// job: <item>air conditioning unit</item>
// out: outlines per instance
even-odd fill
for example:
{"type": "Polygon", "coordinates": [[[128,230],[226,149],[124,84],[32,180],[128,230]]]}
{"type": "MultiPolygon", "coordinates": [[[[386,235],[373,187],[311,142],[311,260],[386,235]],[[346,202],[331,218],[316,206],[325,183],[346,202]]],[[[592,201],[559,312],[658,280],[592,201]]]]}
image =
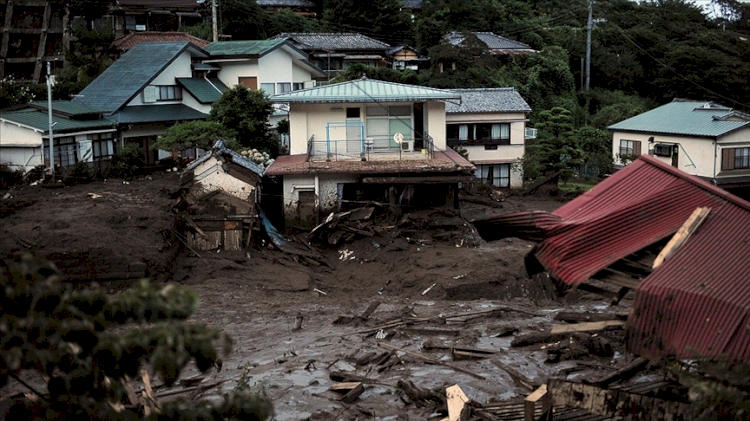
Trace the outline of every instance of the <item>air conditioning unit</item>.
{"type": "Polygon", "coordinates": [[[526,128],[525,131],[525,139],[534,139],[537,137],[537,133],[538,129],[534,128],[526,128]]]}
{"type": "Polygon", "coordinates": [[[671,157],[673,152],[673,149],[675,145],[667,144],[657,144],[655,145],[654,146],[654,155],[656,156],[671,157]]]}
{"type": "Polygon", "coordinates": [[[412,140],[403,140],[403,141],[399,143],[402,152],[409,152],[413,151],[414,145],[414,141],[412,140]]]}

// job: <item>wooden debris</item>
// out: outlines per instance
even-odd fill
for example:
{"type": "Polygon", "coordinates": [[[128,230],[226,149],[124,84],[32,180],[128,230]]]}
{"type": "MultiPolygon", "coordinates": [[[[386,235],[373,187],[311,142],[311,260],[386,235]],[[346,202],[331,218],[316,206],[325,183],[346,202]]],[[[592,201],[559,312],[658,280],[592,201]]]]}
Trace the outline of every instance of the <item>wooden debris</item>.
{"type": "Polygon", "coordinates": [[[530,390],[533,390],[539,387],[540,385],[509,366],[498,361],[490,360],[494,365],[508,373],[515,383],[520,386],[530,390]]]}
{"type": "Polygon", "coordinates": [[[464,421],[468,420],[471,410],[471,408],[467,405],[470,401],[468,398],[458,385],[454,385],[446,388],[447,407],[448,406],[449,421],[464,421]]]}
{"type": "Polygon", "coordinates": [[[617,320],[608,320],[610,321],[591,322],[568,325],[557,325],[552,327],[551,334],[564,334],[576,332],[593,332],[617,328],[621,328],[625,325],[625,321],[617,320]]]}
{"type": "Polygon", "coordinates": [[[374,352],[370,352],[361,357],[356,360],[356,365],[361,366],[366,365],[376,358],[378,354],[374,352]]]}
{"type": "Polygon", "coordinates": [[[581,312],[560,312],[555,315],[554,320],[569,322],[574,322],[578,323],[583,322],[591,322],[615,320],[625,320],[629,313],[603,313],[581,312]]]}
{"type": "Polygon", "coordinates": [[[186,388],[177,390],[167,391],[155,395],[156,399],[180,394],[199,390],[204,391],[213,388],[222,384],[229,380],[223,380],[215,382],[206,384],[200,384],[196,386],[186,388]]]}
{"type": "Polygon", "coordinates": [[[380,306],[381,302],[379,301],[375,301],[371,303],[370,304],[360,317],[363,321],[368,319],[376,309],[380,306]]]}
{"type": "Polygon", "coordinates": [[[426,361],[433,364],[446,366],[456,371],[464,373],[481,380],[485,380],[485,377],[465,369],[437,360],[406,350],[397,347],[384,342],[378,342],[378,345],[398,351],[402,352],[413,357],[426,361]]]}
{"type": "Polygon", "coordinates": [[[554,343],[567,338],[567,334],[553,334],[549,332],[534,332],[518,336],[511,341],[511,347],[523,347],[536,344],[545,343],[554,343]]]}
{"type": "Polygon", "coordinates": [[[451,354],[454,361],[464,360],[471,359],[481,359],[488,358],[489,354],[481,352],[464,351],[457,349],[452,349],[451,354]]]}
{"type": "Polygon", "coordinates": [[[364,391],[364,387],[362,383],[357,383],[356,386],[347,393],[342,397],[341,401],[345,403],[350,404],[356,400],[364,391]]]}
{"type": "Polygon", "coordinates": [[[412,381],[399,380],[397,383],[397,387],[404,392],[410,401],[416,405],[422,407],[434,404],[444,405],[446,401],[444,396],[442,396],[427,390],[421,389],[415,385],[412,381]]]}
{"type": "Polygon", "coordinates": [[[645,367],[648,361],[645,357],[640,357],[616,371],[594,382],[596,384],[602,387],[605,387],[617,381],[629,379],[645,367]]]}
{"type": "Polygon", "coordinates": [[[550,379],[548,383],[548,393],[553,407],[564,406],[583,409],[593,414],[602,416],[629,419],[660,420],[669,421],[698,419],[699,413],[688,403],[668,401],[648,395],[644,395],[611,389],[604,389],[597,386],[554,379],[550,379]]]}
{"type": "Polygon", "coordinates": [[[656,269],[666,260],[684,243],[685,243],[705,220],[710,212],[710,208],[706,207],[697,207],[690,216],[675,234],[655,259],[652,268],[656,269]]]}
{"type": "Polygon", "coordinates": [[[372,381],[371,379],[361,376],[356,375],[346,372],[333,371],[329,374],[329,378],[333,381],[338,382],[342,382],[346,383],[350,382],[354,382],[371,383],[372,381]]]}
{"type": "Polygon", "coordinates": [[[546,399],[547,395],[547,385],[543,384],[531,394],[525,398],[524,403],[524,421],[535,421],[536,405],[538,401],[542,400],[543,404],[543,413],[546,413],[550,408],[549,399],[546,399]]]}

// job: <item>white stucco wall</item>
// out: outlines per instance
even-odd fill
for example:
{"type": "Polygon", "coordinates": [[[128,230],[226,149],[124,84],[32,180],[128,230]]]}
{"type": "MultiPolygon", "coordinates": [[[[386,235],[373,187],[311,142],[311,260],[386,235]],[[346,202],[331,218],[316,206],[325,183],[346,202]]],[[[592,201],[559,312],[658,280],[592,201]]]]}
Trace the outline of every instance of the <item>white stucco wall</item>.
{"type": "Polygon", "coordinates": [[[428,111],[425,119],[425,129],[432,138],[436,149],[441,150],[445,150],[447,146],[446,133],[446,124],[445,103],[440,101],[430,101],[425,104],[425,109],[428,111]]]}
{"type": "Polygon", "coordinates": [[[41,145],[42,137],[42,133],[38,130],[29,127],[23,126],[4,120],[0,119],[0,146],[29,146],[33,147],[41,145]]]}
{"type": "MultiPolygon", "coordinates": [[[[678,169],[692,175],[697,175],[702,177],[713,178],[714,174],[720,172],[720,150],[717,158],[714,157],[715,152],[714,141],[709,138],[697,138],[620,132],[614,131],[612,147],[615,164],[623,165],[618,159],[620,140],[641,141],[641,154],[648,154],[656,143],[675,143],[680,145],[678,156],[678,169]],[[654,137],[654,143],[649,143],[649,137],[654,137]]],[[[651,156],[671,165],[672,161],[671,157],[651,156]]]]}
{"type": "Polygon", "coordinates": [[[292,83],[293,79],[293,65],[291,56],[285,51],[281,49],[277,49],[259,59],[259,83],[277,83],[281,82],[292,83]]]}
{"type": "Polygon", "coordinates": [[[183,90],[183,98],[182,103],[187,106],[191,108],[195,109],[203,113],[208,114],[211,109],[211,104],[202,104],[198,101],[191,95],[185,90],[183,90]]]}
{"type": "MultiPolygon", "coordinates": [[[[189,51],[185,51],[178,57],[152,81],[151,81],[148,86],[168,85],[167,86],[177,85],[175,78],[188,78],[192,76],[191,61],[191,55],[189,51]]],[[[153,105],[157,103],[143,103],[143,89],[126,105],[130,106],[145,105],[153,105]]],[[[179,103],[182,101],[179,100],[175,101],[159,101],[158,104],[164,104],[179,103]]],[[[189,96],[185,91],[182,97],[189,96]]]]}
{"type": "Polygon", "coordinates": [[[218,61],[214,63],[218,65],[222,68],[217,74],[218,79],[227,86],[231,88],[239,83],[239,77],[254,77],[258,78],[258,88],[260,88],[260,83],[258,63],[258,59],[246,59],[248,60],[230,61],[218,61]]]}
{"type": "Polygon", "coordinates": [[[305,174],[303,175],[285,175],[283,179],[283,186],[284,214],[287,221],[293,220],[297,215],[297,209],[299,205],[299,190],[315,191],[317,202],[317,208],[321,213],[320,218],[326,218],[325,212],[335,211],[338,206],[338,184],[356,183],[356,174],[323,174],[319,175],[311,174],[305,174]]]}
{"type": "Polygon", "coordinates": [[[41,152],[42,134],[40,131],[27,127],[21,126],[4,120],[0,120],[0,164],[6,164],[15,169],[21,169],[27,171],[38,165],[42,164],[41,152]]]}
{"type": "Polygon", "coordinates": [[[255,186],[247,183],[226,173],[223,168],[221,161],[214,157],[211,157],[205,162],[197,166],[194,171],[194,180],[198,189],[197,195],[200,196],[219,190],[245,201],[254,201],[255,186]]]}

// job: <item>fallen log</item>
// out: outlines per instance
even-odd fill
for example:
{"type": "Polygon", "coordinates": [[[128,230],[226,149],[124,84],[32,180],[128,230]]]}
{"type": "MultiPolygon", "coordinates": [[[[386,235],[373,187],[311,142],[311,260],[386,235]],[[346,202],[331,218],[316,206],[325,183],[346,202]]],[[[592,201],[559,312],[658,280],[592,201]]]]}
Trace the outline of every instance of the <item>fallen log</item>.
{"type": "Polygon", "coordinates": [[[378,307],[380,306],[381,302],[377,301],[373,302],[372,302],[362,314],[359,319],[366,320],[367,320],[378,307]]]}
{"type": "Polygon", "coordinates": [[[552,327],[551,334],[564,334],[578,332],[593,332],[611,329],[622,329],[625,324],[625,321],[619,320],[611,320],[607,321],[590,322],[568,325],[557,325],[552,327]]]}
{"type": "Polygon", "coordinates": [[[595,322],[599,321],[622,320],[627,319],[628,313],[618,312],[620,313],[612,313],[572,312],[560,312],[555,315],[554,320],[569,322],[574,322],[578,323],[583,322],[595,322]]]}
{"type": "Polygon", "coordinates": [[[647,365],[648,361],[645,357],[639,357],[620,369],[594,382],[594,384],[605,387],[619,380],[625,380],[630,378],[640,371],[647,365]]]}
{"type": "Polygon", "coordinates": [[[494,360],[490,360],[492,363],[510,375],[514,382],[520,386],[530,390],[536,390],[540,385],[539,383],[532,380],[522,374],[509,366],[503,363],[494,360]]]}

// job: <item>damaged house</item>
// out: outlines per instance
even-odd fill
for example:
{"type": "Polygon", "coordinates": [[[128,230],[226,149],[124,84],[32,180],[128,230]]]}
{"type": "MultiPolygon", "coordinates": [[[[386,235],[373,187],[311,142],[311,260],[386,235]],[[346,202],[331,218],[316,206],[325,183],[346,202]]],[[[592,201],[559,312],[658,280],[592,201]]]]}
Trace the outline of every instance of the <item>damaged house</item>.
{"type": "Polygon", "coordinates": [[[258,229],[258,215],[256,206],[258,202],[260,182],[263,175],[263,168],[236,152],[226,147],[224,141],[219,138],[214,145],[213,149],[205,153],[185,168],[182,177],[183,201],[188,214],[183,214],[183,221],[188,227],[186,235],[188,245],[199,250],[208,250],[222,248],[229,250],[240,250],[251,241],[254,229],[258,229]]]}
{"type": "Polygon", "coordinates": [[[716,358],[750,363],[750,284],[746,278],[750,265],[750,203],[656,158],[642,155],[633,162],[582,195],[551,213],[543,212],[514,213],[473,221],[483,238],[490,240],[513,236],[539,241],[526,258],[526,266],[530,274],[546,271],[562,287],[605,291],[589,284],[591,279],[598,279],[601,285],[621,288],[616,299],[635,289],[635,300],[627,324],[629,348],[635,353],[654,359],[671,356],[679,358],[716,358]]]}
{"type": "Polygon", "coordinates": [[[266,174],[278,180],[282,190],[284,218],[288,226],[312,227],[318,224],[321,215],[365,204],[377,204],[385,206],[438,206],[457,202],[459,182],[472,182],[475,166],[448,147],[446,141],[446,101],[460,102],[460,93],[452,91],[373,80],[363,79],[312,88],[274,96],[272,102],[290,104],[290,155],[280,157],[267,169],[266,174]]]}

